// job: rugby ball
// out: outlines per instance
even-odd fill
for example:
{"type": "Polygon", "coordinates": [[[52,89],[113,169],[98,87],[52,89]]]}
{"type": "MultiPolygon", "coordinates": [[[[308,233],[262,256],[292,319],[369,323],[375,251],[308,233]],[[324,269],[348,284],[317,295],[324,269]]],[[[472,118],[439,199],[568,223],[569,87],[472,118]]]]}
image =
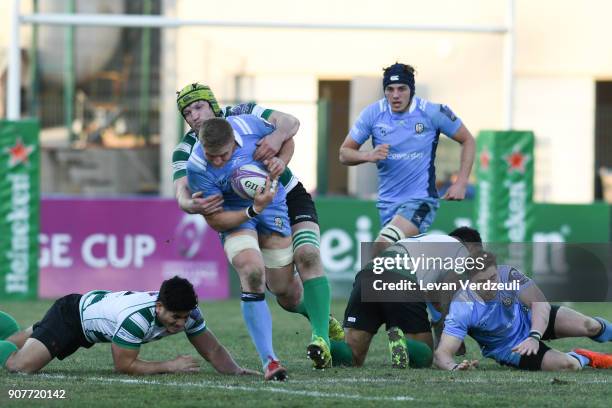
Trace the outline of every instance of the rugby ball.
{"type": "Polygon", "coordinates": [[[266,177],[268,176],[268,172],[253,164],[246,164],[234,170],[231,179],[231,186],[234,192],[243,199],[252,199],[255,195],[257,191],[261,191],[265,188],[266,177]]]}

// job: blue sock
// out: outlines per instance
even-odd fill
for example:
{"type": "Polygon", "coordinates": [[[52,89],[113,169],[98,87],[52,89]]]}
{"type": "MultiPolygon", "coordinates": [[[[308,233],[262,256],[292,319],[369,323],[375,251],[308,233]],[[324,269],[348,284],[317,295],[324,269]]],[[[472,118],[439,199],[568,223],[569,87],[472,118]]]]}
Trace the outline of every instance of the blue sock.
{"type": "Polygon", "coordinates": [[[598,317],[593,318],[602,324],[602,328],[598,335],[591,337],[592,340],[602,343],[612,341],[612,325],[605,319],[598,317]]]}
{"type": "Polygon", "coordinates": [[[590,359],[587,357],[572,351],[567,353],[566,354],[575,358],[578,360],[581,366],[582,368],[590,363],[590,359]]]}
{"type": "Polygon", "coordinates": [[[268,362],[272,359],[277,360],[273,350],[272,339],[272,321],[270,312],[267,304],[265,300],[265,294],[243,292],[241,296],[241,307],[244,320],[252,340],[256,348],[262,362],[264,369],[267,367],[268,362]]]}

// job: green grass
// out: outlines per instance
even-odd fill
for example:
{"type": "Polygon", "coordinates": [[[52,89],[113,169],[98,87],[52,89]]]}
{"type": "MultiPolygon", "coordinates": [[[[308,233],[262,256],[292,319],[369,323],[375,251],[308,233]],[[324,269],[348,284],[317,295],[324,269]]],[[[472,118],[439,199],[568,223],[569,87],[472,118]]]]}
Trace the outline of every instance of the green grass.
{"type": "MultiPolygon", "coordinates": [[[[127,406],[132,408],[158,406],[259,406],[272,407],[329,405],[378,406],[396,405],[441,406],[536,406],[540,407],[609,406],[612,399],[611,370],[586,369],[575,373],[524,372],[499,366],[491,360],[483,360],[475,343],[468,341],[468,357],[481,359],[481,368],[470,372],[442,372],[434,369],[408,370],[391,370],[386,345],[386,338],[381,331],[374,341],[364,368],[336,368],[314,372],[305,356],[305,346],[310,337],[308,324],[304,318],[283,311],[270,301],[274,323],[274,340],[277,353],[289,371],[290,379],[287,383],[265,383],[261,377],[232,377],[219,375],[204,361],[200,373],[192,375],[163,375],[144,377],[131,377],[114,373],[109,344],[100,344],[88,350],[80,350],[64,361],[55,360],[37,376],[11,375],[0,369],[0,407],[47,406],[127,406]],[[8,389],[66,390],[66,400],[8,400],[8,389]]],[[[208,325],[241,365],[255,369],[260,369],[259,360],[243,323],[238,300],[203,304],[202,308],[208,325]]],[[[141,357],[149,360],[174,358],[177,354],[197,354],[183,335],[177,335],[142,347],[141,357]]],[[[14,316],[22,326],[29,326],[43,315],[52,302],[0,302],[0,309],[14,316]]],[[[552,346],[563,351],[579,346],[610,352],[610,344],[597,344],[585,338],[554,341],[552,346]]],[[[612,303],[572,305],[580,312],[612,319],[612,303]]],[[[337,317],[342,316],[344,303],[334,302],[331,309],[337,317]]]]}

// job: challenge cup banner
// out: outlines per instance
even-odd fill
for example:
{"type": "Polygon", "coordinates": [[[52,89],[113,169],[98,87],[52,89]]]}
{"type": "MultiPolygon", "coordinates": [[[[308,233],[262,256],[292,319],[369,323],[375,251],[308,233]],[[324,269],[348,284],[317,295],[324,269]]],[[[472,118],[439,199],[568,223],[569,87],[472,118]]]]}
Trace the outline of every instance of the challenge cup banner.
{"type": "MultiPolygon", "coordinates": [[[[477,193],[475,211],[476,226],[480,232],[484,242],[506,244],[507,254],[497,254],[501,261],[512,262],[516,265],[529,265],[529,260],[524,259],[527,255],[524,245],[519,244],[532,241],[534,220],[533,213],[534,136],[532,131],[482,131],[477,138],[476,166],[477,186],[477,193]]],[[[529,267],[522,270],[529,273],[529,267]]]]}
{"type": "Polygon", "coordinates": [[[17,122],[0,120],[0,258],[0,300],[9,300],[35,299],[37,295],[38,271],[39,195],[39,163],[40,159],[38,138],[39,126],[35,120],[26,120],[17,122]]]}
{"type": "Polygon", "coordinates": [[[229,282],[227,261],[217,233],[207,225],[202,215],[185,214],[179,209],[174,199],[153,198],[101,199],[47,197],[41,201],[40,266],[39,297],[44,298],[55,298],[71,293],[83,293],[96,289],[110,290],[157,291],[163,281],[176,275],[186,278],[193,284],[200,300],[223,299],[229,297],[229,282]]]}

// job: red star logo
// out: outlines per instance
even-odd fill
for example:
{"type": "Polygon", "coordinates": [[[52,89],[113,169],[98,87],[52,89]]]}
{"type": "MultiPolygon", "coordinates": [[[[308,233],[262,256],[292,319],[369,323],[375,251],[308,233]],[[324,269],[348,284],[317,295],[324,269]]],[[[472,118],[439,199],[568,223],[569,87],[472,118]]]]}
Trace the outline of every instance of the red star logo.
{"type": "Polygon", "coordinates": [[[480,155],[479,159],[480,161],[480,165],[481,169],[486,170],[488,170],[490,163],[491,158],[490,154],[487,150],[483,150],[480,155]]]}
{"type": "Polygon", "coordinates": [[[526,164],[529,159],[529,155],[526,155],[520,152],[518,146],[515,146],[512,152],[503,159],[508,163],[508,167],[509,165],[508,172],[518,171],[516,172],[524,173],[526,164]]]}
{"type": "Polygon", "coordinates": [[[29,146],[24,145],[21,139],[22,138],[18,138],[14,146],[6,148],[3,150],[10,155],[9,163],[9,167],[11,168],[21,163],[28,163],[29,155],[34,149],[31,145],[29,146]]]}

